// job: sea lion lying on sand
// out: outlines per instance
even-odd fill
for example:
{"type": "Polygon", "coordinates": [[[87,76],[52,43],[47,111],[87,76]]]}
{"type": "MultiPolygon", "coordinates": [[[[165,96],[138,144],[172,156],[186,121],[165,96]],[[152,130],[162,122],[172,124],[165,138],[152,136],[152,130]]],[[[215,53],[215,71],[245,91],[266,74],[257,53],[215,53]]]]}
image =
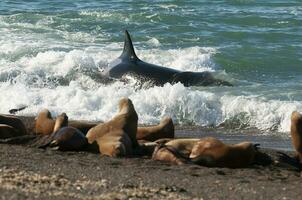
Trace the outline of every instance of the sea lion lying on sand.
{"type": "Polygon", "coordinates": [[[20,136],[20,134],[18,130],[11,126],[4,124],[0,124],[0,139],[4,139],[14,137],[20,136]]]}
{"type": "Polygon", "coordinates": [[[26,135],[27,133],[26,129],[24,125],[20,119],[16,117],[12,116],[10,116],[0,115],[0,138],[2,139],[19,136],[26,135]]]}
{"type": "Polygon", "coordinates": [[[84,134],[76,128],[68,126],[68,116],[65,114],[67,113],[63,113],[57,117],[55,123],[54,129],[52,134],[49,138],[46,144],[39,146],[42,148],[48,147],[48,146],[58,150],[67,151],[76,151],[83,150],[84,148],[88,143],[86,138],[84,134]]]}
{"type": "Polygon", "coordinates": [[[249,142],[244,142],[236,144],[231,145],[225,144],[219,140],[215,138],[211,137],[206,137],[199,139],[175,139],[168,142],[163,145],[158,146],[155,150],[153,154],[152,159],[157,160],[162,160],[171,162],[176,164],[193,163],[198,164],[203,166],[214,167],[222,167],[235,168],[246,167],[253,163],[257,154],[257,150],[256,146],[249,142]]]}
{"type": "MultiPolygon", "coordinates": [[[[36,118],[35,131],[36,134],[51,135],[49,134],[53,133],[55,126],[55,119],[53,119],[49,110],[47,109],[43,109],[38,115],[36,118]]],[[[79,130],[83,133],[86,134],[90,128],[91,128],[97,125],[98,123],[83,121],[78,121],[72,120],[68,122],[68,125],[75,128],[79,130]]]]}
{"type": "Polygon", "coordinates": [[[155,126],[143,127],[138,127],[137,132],[136,138],[137,140],[141,140],[154,141],[163,138],[174,138],[174,125],[172,119],[169,117],[164,117],[159,124],[155,126]]]}
{"type": "Polygon", "coordinates": [[[101,154],[113,157],[117,157],[131,155],[134,149],[139,147],[138,143],[136,139],[138,117],[131,100],[126,98],[124,98],[119,101],[119,113],[113,118],[109,121],[98,125],[94,127],[89,130],[86,136],[88,140],[88,143],[92,144],[95,140],[99,146],[99,150],[101,154]]]}

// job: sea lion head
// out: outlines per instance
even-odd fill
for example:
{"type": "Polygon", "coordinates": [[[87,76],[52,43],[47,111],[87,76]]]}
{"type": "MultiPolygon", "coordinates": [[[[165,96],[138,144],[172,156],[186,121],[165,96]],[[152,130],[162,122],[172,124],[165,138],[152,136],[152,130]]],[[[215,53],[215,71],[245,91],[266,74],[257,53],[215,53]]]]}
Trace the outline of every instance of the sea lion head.
{"type": "Polygon", "coordinates": [[[36,118],[35,127],[35,131],[37,134],[41,134],[48,135],[52,133],[54,128],[55,122],[52,117],[50,111],[48,109],[44,109],[39,112],[37,117],[36,118]]]}
{"type": "Polygon", "coordinates": [[[111,155],[113,156],[111,157],[123,157],[127,155],[127,152],[124,144],[122,143],[117,144],[113,145],[112,151],[111,155]]]}
{"type": "Polygon", "coordinates": [[[160,144],[156,146],[152,155],[152,160],[157,160],[169,162],[173,164],[181,165],[187,163],[189,162],[181,156],[179,156],[179,152],[177,152],[177,149],[174,149],[163,144],[160,144]]]}
{"type": "Polygon", "coordinates": [[[56,121],[57,119],[60,123],[62,127],[68,126],[68,117],[66,113],[62,113],[57,117],[56,121]]]}
{"type": "Polygon", "coordinates": [[[37,117],[36,116],[36,120],[43,119],[52,119],[52,117],[50,111],[47,109],[42,109],[39,113],[37,117]]]}
{"type": "Polygon", "coordinates": [[[131,100],[127,98],[123,97],[125,98],[120,99],[119,102],[119,113],[125,113],[134,111],[135,112],[134,106],[131,100]]]}
{"type": "Polygon", "coordinates": [[[57,117],[55,123],[54,129],[53,132],[55,132],[59,130],[60,128],[68,126],[68,117],[66,113],[63,113],[58,116],[57,117]]]}
{"type": "Polygon", "coordinates": [[[138,116],[136,112],[133,104],[131,100],[127,98],[121,98],[119,102],[119,111],[118,115],[111,121],[115,121],[116,125],[117,125],[124,128],[122,128],[130,138],[133,146],[134,148],[138,146],[137,139],[136,141],[137,128],[138,120],[138,116]]]}

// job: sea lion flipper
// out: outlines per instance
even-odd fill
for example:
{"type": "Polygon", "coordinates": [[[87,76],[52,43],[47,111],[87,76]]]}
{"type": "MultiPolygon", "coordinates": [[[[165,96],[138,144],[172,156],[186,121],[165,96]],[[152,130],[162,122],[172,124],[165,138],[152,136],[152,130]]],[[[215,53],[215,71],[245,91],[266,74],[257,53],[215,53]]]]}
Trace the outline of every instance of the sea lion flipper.
{"type": "Polygon", "coordinates": [[[53,150],[59,150],[61,148],[59,146],[55,146],[50,148],[53,150]]]}
{"type": "Polygon", "coordinates": [[[298,169],[299,170],[301,170],[302,168],[302,166],[300,162],[299,161],[298,157],[292,157],[282,152],[277,152],[278,154],[278,161],[282,163],[285,163],[298,169]]]}
{"type": "Polygon", "coordinates": [[[54,140],[49,143],[49,147],[53,148],[58,146],[58,141],[56,140],[54,140]]]}
{"type": "Polygon", "coordinates": [[[24,135],[22,136],[18,136],[4,139],[0,139],[0,144],[25,144],[31,141],[32,141],[38,137],[35,135],[24,135]]]}

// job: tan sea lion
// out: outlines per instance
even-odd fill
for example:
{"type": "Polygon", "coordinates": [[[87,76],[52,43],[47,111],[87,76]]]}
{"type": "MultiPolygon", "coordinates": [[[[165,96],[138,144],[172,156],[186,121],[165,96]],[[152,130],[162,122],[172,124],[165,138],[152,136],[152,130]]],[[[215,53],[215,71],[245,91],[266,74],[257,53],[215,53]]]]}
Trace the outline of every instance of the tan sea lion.
{"type": "Polygon", "coordinates": [[[55,121],[52,117],[50,111],[47,109],[42,109],[44,110],[40,111],[36,119],[35,130],[36,134],[50,135],[53,131],[55,125],[55,121]]]}
{"type": "Polygon", "coordinates": [[[136,138],[139,140],[155,141],[156,140],[163,138],[174,138],[174,125],[172,119],[169,117],[164,117],[161,121],[159,125],[146,127],[138,127],[137,132],[136,138]]]}
{"type": "Polygon", "coordinates": [[[190,163],[190,160],[185,156],[180,153],[177,149],[170,146],[166,146],[165,144],[160,144],[156,146],[152,155],[152,159],[155,160],[167,161],[174,164],[181,165],[186,163],[190,163]]]}
{"type": "Polygon", "coordinates": [[[124,98],[119,101],[119,113],[109,121],[98,125],[94,127],[89,130],[86,136],[88,140],[88,143],[92,144],[95,140],[99,146],[99,150],[101,154],[116,157],[130,155],[133,150],[139,146],[136,139],[137,125],[138,117],[131,100],[126,98],[124,98]]]}
{"type": "Polygon", "coordinates": [[[237,168],[246,167],[252,164],[255,158],[257,151],[256,147],[252,143],[248,142],[240,142],[242,143],[228,145],[215,138],[211,137],[207,137],[202,139],[195,144],[190,155],[190,160],[195,163],[205,166],[212,167],[220,167],[237,168]]]}
{"type": "Polygon", "coordinates": [[[88,144],[85,136],[82,132],[77,129],[73,127],[68,126],[68,117],[65,112],[58,116],[57,117],[55,122],[54,131],[47,141],[46,144],[39,146],[42,148],[48,147],[48,146],[58,150],[65,151],[76,151],[83,150],[86,145],[88,144]]]}
{"type": "Polygon", "coordinates": [[[291,134],[291,138],[293,146],[295,149],[297,153],[297,158],[298,158],[300,163],[302,164],[302,116],[299,112],[295,111],[294,111],[291,116],[291,131],[290,129],[291,134]]]}
{"type": "MultiPolygon", "coordinates": [[[[47,109],[43,109],[38,115],[36,118],[35,132],[38,134],[41,134],[48,135],[52,133],[55,127],[55,121],[52,117],[50,111],[47,109]]],[[[97,125],[99,123],[94,122],[82,121],[71,120],[68,122],[69,126],[70,126],[80,130],[82,133],[86,134],[90,128],[91,128],[97,125]]]]}
{"type": "Polygon", "coordinates": [[[254,162],[257,151],[256,146],[249,142],[244,142],[237,144],[231,145],[225,144],[219,140],[215,138],[209,137],[198,139],[178,139],[172,140],[168,142],[157,151],[154,151],[152,158],[155,160],[165,160],[177,164],[190,163],[190,162],[201,165],[211,167],[224,167],[233,168],[246,167],[254,162]]]}
{"type": "Polygon", "coordinates": [[[8,137],[22,136],[27,134],[27,132],[26,128],[23,123],[20,119],[14,116],[10,116],[0,115],[0,124],[3,124],[2,128],[4,133],[5,131],[7,134],[6,136],[8,137]],[[10,135],[9,133],[11,133],[11,136],[10,135]],[[6,125],[8,126],[5,126],[6,125]]]}
{"type": "Polygon", "coordinates": [[[200,139],[190,138],[185,138],[181,139],[171,139],[173,140],[161,139],[155,142],[159,144],[155,149],[151,159],[155,160],[159,160],[168,161],[175,164],[184,164],[190,162],[190,158],[189,158],[193,148],[197,143],[200,139]]]}
{"type": "Polygon", "coordinates": [[[60,129],[64,127],[67,127],[68,125],[68,117],[66,113],[62,113],[58,116],[57,117],[55,121],[55,124],[53,129],[53,133],[58,131],[60,129]]]}
{"type": "Polygon", "coordinates": [[[116,130],[106,134],[98,140],[99,150],[100,153],[111,157],[119,157],[123,156],[132,155],[133,153],[133,149],[131,140],[128,135],[120,130],[116,130]]]}

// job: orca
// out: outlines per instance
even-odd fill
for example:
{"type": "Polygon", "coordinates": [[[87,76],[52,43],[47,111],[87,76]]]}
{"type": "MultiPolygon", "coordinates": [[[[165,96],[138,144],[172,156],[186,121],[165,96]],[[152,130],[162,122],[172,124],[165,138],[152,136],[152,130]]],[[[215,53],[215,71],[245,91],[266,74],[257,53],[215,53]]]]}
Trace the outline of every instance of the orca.
{"type": "Polygon", "coordinates": [[[145,62],[139,59],[136,54],[133,46],[131,38],[127,30],[125,30],[125,38],[123,52],[117,59],[110,63],[108,68],[103,72],[102,76],[112,79],[125,79],[129,75],[143,82],[148,82],[154,85],[161,86],[167,83],[174,84],[180,82],[186,87],[191,86],[232,86],[232,84],[226,81],[214,78],[210,72],[202,72],[180,71],[175,69],[159,66],[145,62]]]}

